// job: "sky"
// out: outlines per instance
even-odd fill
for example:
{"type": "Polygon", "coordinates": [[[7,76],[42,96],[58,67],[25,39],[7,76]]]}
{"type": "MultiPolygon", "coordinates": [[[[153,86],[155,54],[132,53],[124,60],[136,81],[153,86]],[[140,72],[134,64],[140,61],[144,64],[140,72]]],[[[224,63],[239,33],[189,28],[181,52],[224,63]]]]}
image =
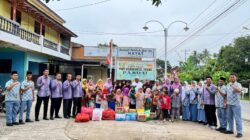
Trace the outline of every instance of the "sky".
{"type": "Polygon", "coordinates": [[[185,50],[188,57],[194,50],[200,52],[207,48],[212,53],[218,53],[221,46],[226,45],[233,42],[236,37],[248,35],[250,32],[242,29],[242,26],[246,26],[250,28],[250,13],[249,15],[250,4],[250,0],[163,0],[162,4],[158,7],[152,6],[151,1],[143,0],[62,0],[61,1],[54,0],[46,4],[49,7],[62,17],[66,21],[65,26],[77,34],[78,38],[71,39],[75,42],[88,46],[95,46],[100,43],[108,43],[112,38],[114,43],[121,47],[136,47],[157,48],[157,58],[164,59],[165,55],[164,50],[164,33],[162,27],[158,24],[152,22],[148,24],[149,30],[145,32],[142,28],[145,24],[145,22],[152,20],[158,20],[167,28],[170,23],[177,20],[185,21],[190,29],[186,32],[182,29],[186,26],[181,23],[176,23],[171,26],[168,31],[168,51],[167,55],[168,59],[172,65],[178,65],[179,61],[185,61],[185,50]],[[221,16],[216,20],[212,20],[217,16],[222,13],[225,9],[237,1],[242,1],[242,5],[239,4],[229,12],[221,16]],[[204,29],[196,33],[202,26],[204,29]],[[90,6],[83,6],[85,5],[92,5],[90,6]]]}

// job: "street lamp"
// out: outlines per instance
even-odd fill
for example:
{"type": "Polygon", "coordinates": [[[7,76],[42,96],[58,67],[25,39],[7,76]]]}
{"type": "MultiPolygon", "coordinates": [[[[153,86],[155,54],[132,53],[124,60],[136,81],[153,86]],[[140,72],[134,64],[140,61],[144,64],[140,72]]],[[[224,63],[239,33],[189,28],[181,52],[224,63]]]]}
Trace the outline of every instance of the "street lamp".
{"type": "Polygon", "coordinates": [[[167,76],[167,45],[168,29],[175,23],[181,23],[185,24],[184,31],[188,31],[189,29],[186,22],[179,20],[174,21],[170,23],[167,27],[167,29],[160,21],[156,20],[151,20],[147,22],[146,22],[144,27],[142,28],[146,31],[150,28],[146,25],[151,22],[155,22],[161,25],[164,31],[165,43],[165,72],[164,70],[165,74],[163,74],[167,76]]]}

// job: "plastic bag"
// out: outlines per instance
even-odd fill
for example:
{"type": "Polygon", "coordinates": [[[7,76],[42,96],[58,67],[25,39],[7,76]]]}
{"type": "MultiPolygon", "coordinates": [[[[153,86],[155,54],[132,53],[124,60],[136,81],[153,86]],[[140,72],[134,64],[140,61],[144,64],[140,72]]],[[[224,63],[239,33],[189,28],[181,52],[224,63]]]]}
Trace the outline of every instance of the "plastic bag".
{"type": "Polygon", "coordinates": [[[91,120],[93,112],[93,108],[89,107],[83,107],[85,106],[81,107],[81,113],[84,114],[88,114],[91,120]]]}
{"type": "Polygon", "coordinates": [[[137,119],[137,114],[135,113],[128,113],[124,114],[126,115],[126,120],[129,121],[136,121],[137,119]]]}
{"type": "Polygon", "coordinates": [[[138,114],[138,118],[137,116],[138,121],[145,122],[147,119],[145,114],[138,114]]]}
{"type": "Polygon", "coordinates": [[[109,108],[109,109],[103,111],[102,116],[102,120],[115,120],[115,111],[109,108]]]}
{"type": "Polygon", "coordinates": [[[88,114],[78,113],[75,118],[75,122],[87,122],[91,119],[90,118],[88,114]]]}
{"type": "Polygon", "coordinates": [[[93,112],[92,120],[95,121],[101,121],[102,119],[102,115],[103,109],[94,109],[93,112]]]}

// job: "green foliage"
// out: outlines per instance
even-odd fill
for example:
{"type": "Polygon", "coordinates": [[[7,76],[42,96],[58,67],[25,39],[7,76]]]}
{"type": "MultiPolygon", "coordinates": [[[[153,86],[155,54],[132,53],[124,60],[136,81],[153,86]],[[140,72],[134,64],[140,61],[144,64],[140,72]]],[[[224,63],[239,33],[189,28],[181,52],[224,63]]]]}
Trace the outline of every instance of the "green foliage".
{"type": "Polygon", "coordinates": [[[218,82],[221,76],[222,77],[223,77],[227,79],[227,83],[229,78],[230,72],[221,71],[217,71],[215,72],[214,72],[212,76],[213,80],[214,83],[217,84],[218,84],[218,82]]]}
{"type": "MultiPolygon", "coordinates": [[[[240,37],[236,39],[235,39],[233,43],[222,47],[217,55],[215,52],[214,54],[210,54],[208,50],[205,49],[205,50],[198,54],[195,50],[192,55],[189,56],[186,62],[180,62],[180,66],[181,72],[179,75],[187,74],[187,80],[190,80],[190,76],[191,74],[193,80],[205,79],[206,76],[209,75],[213,77],[215,83],[217,83],[219,79],[220,76],[223,76],[228,79],[230,72],[234,72],[238,73],[238,77],[239,81],[247,79],[250,79],[250,61],[249,63],[250,57],[250,36],[245,36],[247,37],[240,37]]],[[[185,76],[182,76],[182,79],[185,79],[185,76]]]]}
{"type": "Polygon", "coordinates": [[[192,75],[188,73],[179,73],[178,75],[180,80],[183,82],[186,81],[189,83],[191,83],[191,82],[193,79],[193,75],[192,75]]]}

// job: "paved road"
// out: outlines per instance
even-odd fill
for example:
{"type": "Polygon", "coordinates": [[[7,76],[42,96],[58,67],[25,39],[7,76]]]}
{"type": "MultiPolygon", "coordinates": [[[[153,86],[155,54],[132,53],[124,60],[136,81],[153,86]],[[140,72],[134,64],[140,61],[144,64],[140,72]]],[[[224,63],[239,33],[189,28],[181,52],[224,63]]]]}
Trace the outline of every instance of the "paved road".
{"type": "Polygon", "coordinates": [[[250,121],[250,101],[244,101],[246,100],[242,101],[244,100],[241,101],[242,107],[242,118],[246,120],[250,121]]]}
{"type": "MultiPolygon", "coordinates": [[[[75,123],[73,119],[59,119],[51,121],[52,120],[47,121],[41,120],[41,121],[13,127],[5,127],[5,118],[4,114],[0,114],[0,140],[34,140],[32,139],[41,140],[68,140],[72,139],[87,140],[147,140],[209,140],[233,140],[235,139],[234,135],[225,135],[204,127],[204,126],[196,123],[179,121],[174,123],[158,121],[140,122],[133,122],[125,121],[127,122],[105,121],[96,122],[92,121],[87,123],[75,123]]],[[[244,121],[244,137],[240,140],[250,140],[250,121],[244,121]]],[[[34,120],[34,104],[32,110],[32,117],[34,120]]]]}

